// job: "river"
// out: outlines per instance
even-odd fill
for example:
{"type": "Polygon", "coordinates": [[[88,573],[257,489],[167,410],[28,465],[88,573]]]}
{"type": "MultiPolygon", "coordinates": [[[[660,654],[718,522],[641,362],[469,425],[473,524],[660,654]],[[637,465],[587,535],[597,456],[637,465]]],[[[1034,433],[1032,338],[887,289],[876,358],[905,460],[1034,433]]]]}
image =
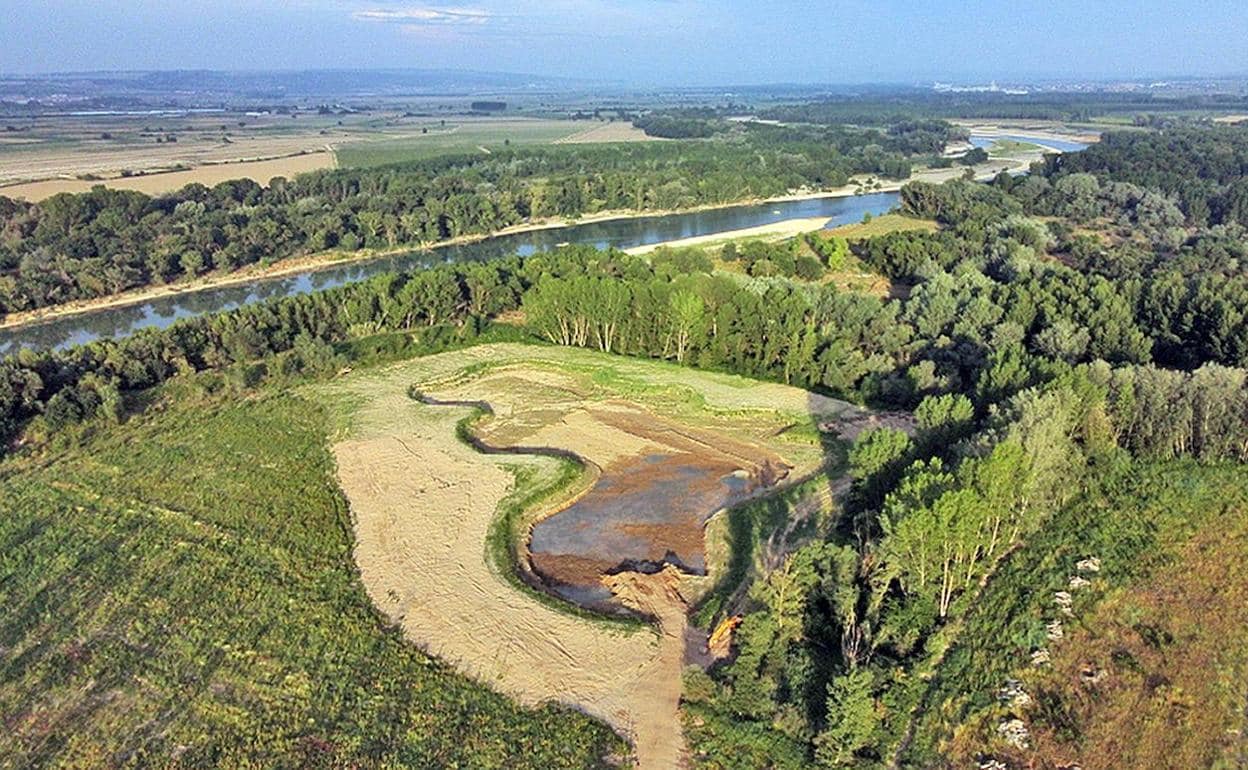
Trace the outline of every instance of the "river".
{"type": "MultiPolygon", "coordinates": [[[[336,287],[386,272],[408,270],[440,263],[485,260],[513,254],[526,255],[567,243],[623,248],[635,247],[765,225],[798,218],[827,217],[827,228],[862,220],[863,214],[879,215],[892,209],[900,198],[896,191],[835,198],[820,198],[747,205],[676,214],[620,219],[490,237],[473,243],[448,246],[346,264],[158,298],[129,305],[98,309],[0,331],[0,358],[23,347],[37,350],[65,348],[101,339],[123,337],[145,328],[164,328],[183,318],[232,309],[247,304],[336,287]]],[[[975,146],[987,146],[999,138],[1035,143],[1057,151],[1079,151],[1087,145],[1041,137],[1009,135],[971,137],[975,146]]]]}
{"type": "Polygon", "coordinates": [[[828,217],[828,227],[859,221],[866,214],[879,215],[896,206],[899,194],[892,192],[835,198],[821,198],[748,205],[677,214],[612,220],[491,237],[472,243],[441,247],[383,258],[356,261],[337,266],[158,298],[130,305],[100,309],[0,331],[0,357],[22,347],[36,349],[63,348],[105,338],[122,337],[144,328],[164,328],[183,318],[235,308],[245,304],[336,287],[382,273],[428,266],[439,263],[485,260],[515,254],[527,255],[568,243],[627,248],[764,225],[797,218],[828,217]]]}
{"type": "Polygon", "coordinates": [[[1060,152],[1077,152],[1087,148],[1086,144],[1059,139],[1044,135],[1006,134],[994,134],[992,135],[972,135],[970,141],[973,146],[986,149],[999,140],[1011,140],[1017,142],[1037,145],[1049,150],[1060,152]]]}

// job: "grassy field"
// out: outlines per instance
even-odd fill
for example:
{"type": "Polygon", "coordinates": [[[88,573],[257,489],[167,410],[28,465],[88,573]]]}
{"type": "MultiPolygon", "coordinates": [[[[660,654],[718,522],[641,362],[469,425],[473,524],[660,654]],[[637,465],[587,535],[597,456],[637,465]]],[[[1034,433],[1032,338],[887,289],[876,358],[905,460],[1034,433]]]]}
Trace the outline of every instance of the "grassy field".
{"type": "Polygon", "coordinates": [[[580,715],[552,707],[527,710],[419,651],[374,611],[353,563],[351,523],[327,447],[330,415],[309,400],[286,394],[205,397],[188,393],[167,397],[125,425],[105,428],[79,448],[59,449],[43,459],[9,460],[0,466],[0,603],[0,711],[6,723],[0,738],[0,767],[415,767],[531,768],[595,766],[623,745],[607,728],[580,715]]]}
{"type": "Polygon", "coordinates": [[[529,146],[590,140],[596,134],[612,141],[633,141],[646,138],[641,132],[633,130],[605,132],[604,126],[614,125],[592,120],[567,120],[488,118],[479,119],[449,118],[444,121],[428,119],[422,124],[414,124],[407,135],[399,138],[380,138],[344,143],[336,151],[341,167],[370,167],[449,154],[491,152],[510,146],[529,146]]]}
{"type": "Polygon", "coordinates": [[[885,235],[894,232],[916,231],[933,232],[939,231],[939,226],[935,221],[915,218],[891,213],[873,217],[865,222],[846,224],[827,230],[825,235],[843,237],[849,240],[864,240],[885,235]]]}
{"type": "Polygon", "coordinates": [[[1010,158],[1045,152],[1044,148],[1037,144],[1009,139],[1001,138],[994,141],[987,149],[990,156],[1010,158]]]}

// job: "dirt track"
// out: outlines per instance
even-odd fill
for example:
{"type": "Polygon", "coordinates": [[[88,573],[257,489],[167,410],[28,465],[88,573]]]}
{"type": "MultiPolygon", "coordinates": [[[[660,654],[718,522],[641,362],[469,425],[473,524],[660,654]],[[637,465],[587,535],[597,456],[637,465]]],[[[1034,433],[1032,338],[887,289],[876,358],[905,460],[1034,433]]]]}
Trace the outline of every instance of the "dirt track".
{"type": "MultiPolygon", "coordinates": [[[[542,367],[553,362],[570,362],[572,367],[604,362],[655,381],[655,388],[682,379],[710,404],[731,411],[805,406],[809,398],[802,391],[576,351],[499,344],[440,355],[353,375],[319,389],[343,414],[342,433],[334,448],[340,483],[351,505],[356,531],[356,558],[371,598],[418,644],[465,672],[530,705],[553,699],[600,717],[633,740],[640,768],[668,769],[685,764],[678,711],[685,646],[686,609],[679,580],[669,572],[650,577],[628,573],[614,586],[632,605],[659,619],[658,630],[629,631],[565,614],[520,591],[495,570],[485,548],[489,527],[515,480],[508,467],[522,464],[553,476],[554,460],[542,457],[482,455],[456,439],[455,428],[468,409],[419,404],[408,397],[408,386],[417,384],[437,394],[459,396],[485,389],[503,393],[494,403],[496,436],[510,431],[516,438],[540,436],[553,444],[606,456],[638,450],[609,428],[601,441],[591,439],[604,426],[560,419],[551,403],[574,397],[588,381],[542,367]],[[536,369],[464,378],[464,368],[502,360],[536,369]]],[[[832,412],[844,406],[828,400],[824,405],[832,412]]]]}

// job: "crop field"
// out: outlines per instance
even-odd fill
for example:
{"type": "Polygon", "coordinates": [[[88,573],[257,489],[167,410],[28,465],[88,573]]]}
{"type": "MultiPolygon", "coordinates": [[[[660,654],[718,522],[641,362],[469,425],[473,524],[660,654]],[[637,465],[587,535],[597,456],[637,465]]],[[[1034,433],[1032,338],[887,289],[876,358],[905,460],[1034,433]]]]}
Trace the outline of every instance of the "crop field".
{"type": "Polygon", "coordinates": [[[250,178],[263,184],[275,176],[286,176],[336,166],[373,166],[446,154],[486,152],[508,146],[643,141],[652,139],[628,122],[507,116],[486,117],[434,112],[421,115],[386,110],[335,115],[260,115],[236,112],[175,116],[61,116],[15,119],[0,131],[0,195],[36,201],[61,192],[84,192],[96,184],[154,194],[172,191],[195,181],[209,186],[228,179],[250,178]]]}
{"type": "Polygon", "coordinates": [[[328,449],[329,414],[309,400],[286,394],[208,396],[168,389],[145,413],[120,426],[102,427],[82,446],[0,465],[0,599],[6,611],[0,615],[0,767],[371,767],[576,768],[597,766],[626,748],[606,727],[579,714],[545,705],[532,711],[467,678],[408,642],[375,611],[353,565],[351,523],[328,449]]]}
{"type": "MultiPolygon", "coordinates": [[[[597,715],[633,740],[641,768],[674,767],[683,751],[677,711],[686,646],[686,609],[715,576],[685,575],[669,566],[650,576],[626,571],[603,583],[622,604],[657,620],[657,635],[645,627],[598,620],[554,605],[548,596],[519,588],[509,572],[528,569],[527,529],[537,531],[597,495],[626,493],[608,483],[627,477],[641,460],[656,456],[693,458],[722,473],[735,468],[747,477],[768,473],[810,474],[825,461],[815,422],[861,419],[858,408],[792,388],[573,349],[503,344],[481,346],[361,372],[309,389],[335,413],[334,447],[340,483],[351,505],[357,536],[356,556],[368,594],[420,646],[528,705],[557,700],[597,715]],[[465,431],[489,448],[548,448],[572,452],[584,463],[584,473],[568,475],[566,459],[523,453],[483,453],[464,442],[465,431]],[[506,516],[504,537],[513,548],[498,548],[500,514],[506,516]],[[483,417],[467,403],[486,402],[493,414],[483,417]]],[[[629,530],[652,536],[656,528],[629,530]]]]}
{"type": "Polygon", "coordinates": [[[629,124],[610,123],[594,120],[559,120],[528,118],[466,118],[458,116],[444,120],[419,119],[400,137],[378,136],[341,144],[337,150],[339,163],[344,167],[371,167],[448,154],[490,152],[512,146],[649,140],[643,133],[629,124]]]}
{"type": "Polygon", "coordinates": [[[149,195],[157,195],[179,190],[189,184],[197,183],[210,187],[228,180],[249,179],[266,186],[275,176],[290,178],[302,173],[335,167],[336,163],[334,154],[326,150],[272,159],[208,164],[185,170],[143,174],[104,180],[54,179],[23,183],[0,187],[0,195],[36,202],[60,193],[84,193],[99,185],[119,189],[140,191],[149,195]]]}
{"type": "MultiPolygon", "coordinates": [[[[0,184],[52,180],[104,183],[123,182],[123,172],[137,180],[142,175],[181,169],[221,166],[225,168],[244,161],[278,159],[325,151],[343,142],[390,131],[410,130],[394,114],[382,113],[333,116],[303,114],[298,117],[223,112],[197,115],[57,116],[6,119],[0,138],[0,184]]],[[[13,196],[12,188],[0,187],[0,194],[13,196]]]]}

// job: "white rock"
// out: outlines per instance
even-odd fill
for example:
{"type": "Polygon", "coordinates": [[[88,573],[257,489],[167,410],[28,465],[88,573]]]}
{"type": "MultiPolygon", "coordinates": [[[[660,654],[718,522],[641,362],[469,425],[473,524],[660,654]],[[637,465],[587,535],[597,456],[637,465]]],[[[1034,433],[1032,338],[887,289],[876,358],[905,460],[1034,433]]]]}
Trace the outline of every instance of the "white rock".
{"type": "Polygon", "coordinates": [[[1010,745],[1016,748],[1025,749],[1029,747],[1029,732],[1025,724],[1019,719],[1010,719],[999,724],[997,731],[1000,736],[1010,745]]]}
{"type": "Polygon", "coordinates": [[[1099,572],[1101,564],[1099,557],[1089,557],[1076,563],[1076,569],[1081,572],[1099,572]]]}
{"type": "Polygon", "coordinates": [[[1054,641],[1064,638],[1064,629],[1060,620],[1053,620],[1046,625],[1046,635],[1049,640],[1054,641]]]}

